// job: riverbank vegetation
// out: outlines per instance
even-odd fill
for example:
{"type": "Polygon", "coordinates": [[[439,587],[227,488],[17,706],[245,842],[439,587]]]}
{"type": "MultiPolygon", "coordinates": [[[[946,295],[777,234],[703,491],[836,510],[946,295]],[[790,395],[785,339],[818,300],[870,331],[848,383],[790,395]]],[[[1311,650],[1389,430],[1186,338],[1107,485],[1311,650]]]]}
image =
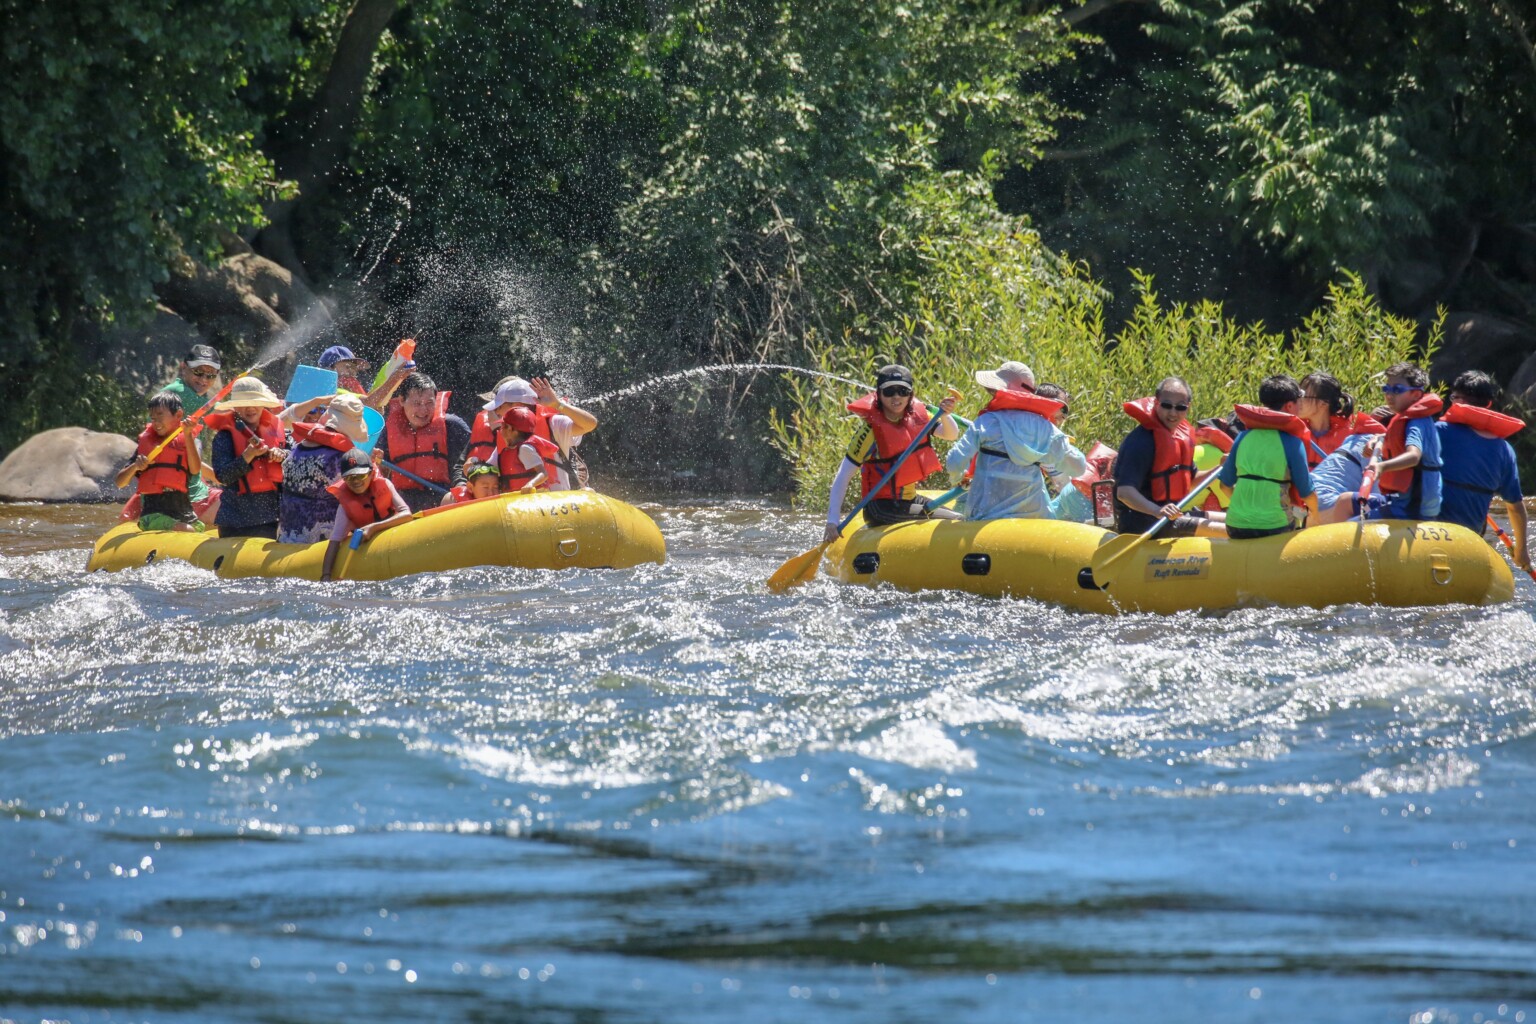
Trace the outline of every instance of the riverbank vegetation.
{"type": "MultiPolygon", "coordinates": [[[[1020,356],[1073,390],[1080,436],[1117,434],[1096,422],[1164,371],[1187,370],[1204,402],[1248,392],[1261,367],[1328,365],[1354,387],[1353,367],[1388,363],[1387,350],[1441,337],[1436,375],[1478,364],[1519,394],[1536,384],[1536,21],[1505,0],[1442,4],[1381,0],[1345,5],[1292,0],[913,0],[899,4],[699,0],[236,0],[137,9],[99,0],[30,5],[2,0],[8,74],[0,89],[0,321],[7,325],[0,357],[0,452],[33,430],[66,423],[125,428],[135,401],[110,370],[193,334],[244,358],[286,341],[307,354],[339,339],[377,360],[403,335],[418,337],[432,372],[465,397],[512,369],[553,371],[578,395],[680,367],[741,360],[827,364],[867,380],[870,357],[898,353],[956,384],[973,362],[1020,356]],[[1216,370],[1232,351],[1244,355],[1229,383],[1216,370]],[[1186,351],[1210,364],[1160,365],[1186,351]]],[[[776,382],[743,403],[694,392],[633,408],[648,430],[603,431],[607,456],[645,469],[670,445],[680,463],[746,466],[736,485],[784,479],[768,441],[770,409],[807,418],[842,398],[776,382]],[[676,422],[685,409],[735,417],[706,448],[676,422]]],[[[800,482],[816,480],[814,445],[781,434],[800,482]]]]}

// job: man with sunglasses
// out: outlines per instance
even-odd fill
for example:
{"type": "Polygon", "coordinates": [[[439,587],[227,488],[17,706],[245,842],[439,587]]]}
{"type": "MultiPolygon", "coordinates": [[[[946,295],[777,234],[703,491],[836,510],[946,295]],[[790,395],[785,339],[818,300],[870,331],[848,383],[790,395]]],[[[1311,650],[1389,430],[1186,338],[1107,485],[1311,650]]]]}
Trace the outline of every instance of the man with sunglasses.
{"type": "Polygon", "coordinates": [[[1409,363],[1398,363],[1386,369],[1386,382],[1381,389],[1393,414],[1381,449],[1368,467],[1376,476],[1387,503],[1378,518],[1425,520],[1438,517],[1441,507],[1441,444],[1433,417],[1442,410],[1442,401],[1437,395],[1425,393],[1430,379],[1425,371],[1409,363]]]}
{"type": "Polygon", "coordinates": [[[1219,521],[1220,513],[1208,513],[1202,510],[1181,511],[1176,504],[1188,495],[1194,480],[1194,431],[1187,417],[1192,401],[1192,390],[1181,377],[1168,377],[1161,381],[1152,397],[1124,403],[1124,411],[1139,423],[1121,443],[1115,469],[1118,528],[1120,533],[1144,533],[1162,516],[1171,520],[1164,533],[1174,535],[1220,535],[1225,531],[1219,521]]]}
{"type": "MultiPolygon", "coordinates": [[[[221,370],[221,358],[217,348],[204,344],[192,345],[179,364],[178,377],[161,390],[178,396],[185,416],[190,417],[204,407],[217,389],[221,370]]],[[[197,438],[203,457],[203,476],[190,479],[188,485],[189,499],[202,522],[212,525],[218,510],[220,490],[209,488],[209,480],[215,480],[212,471],[208,440],[201,434],[197,438]]]]}
{"type": "MultiPolygon", "coordinates": [[[[914,399],[914,376],[906,367],[892,363],[877,371],[876,391],[846,406],[866,422],[848,449],[832,485],[824,540],[835,541],[845,493],[855,470],[861,474],[862,496],[867,496],[926,425],[931,415],[927,406],[914,399]]],[[[956,514],[944,509],[928,511],[917,495],[917,484],[941,468],[929,436],[897,469],[896,474],[864,508],[864,520],[871,525],[888,525],[907,520],[926,518],[959,518],[956,514]]],[[[960,395],[952,389],[936,408],[941,420],[932,433],[950,442],[959,438],[959,429],[951,415],[960,395]]]]}

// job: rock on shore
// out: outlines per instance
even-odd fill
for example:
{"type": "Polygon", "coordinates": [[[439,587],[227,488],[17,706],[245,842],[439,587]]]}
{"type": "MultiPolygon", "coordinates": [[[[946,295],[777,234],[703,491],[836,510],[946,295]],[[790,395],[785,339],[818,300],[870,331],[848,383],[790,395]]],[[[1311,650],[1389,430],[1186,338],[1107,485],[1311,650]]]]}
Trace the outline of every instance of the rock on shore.
{"type": "Polygon", "coordinates": [[[133,455],[136,445],[132,439],[117,434],[96,432],[80,427],[67,427],[47,431],[34,435],[8,455],[0,465],[0,501],[87,502],[124,501],[132,492],[114,487],[113,476],[133,455]]]}

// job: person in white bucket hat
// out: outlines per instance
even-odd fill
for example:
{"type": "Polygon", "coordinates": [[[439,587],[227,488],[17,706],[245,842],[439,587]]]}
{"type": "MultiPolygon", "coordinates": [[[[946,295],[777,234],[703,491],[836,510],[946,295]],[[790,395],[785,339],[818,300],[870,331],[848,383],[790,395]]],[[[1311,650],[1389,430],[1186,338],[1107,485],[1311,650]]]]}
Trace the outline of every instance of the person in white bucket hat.
{"type": "Polygon", "coordinates": [[[1085,457],[1053,422],[1063,412],[1063,402],[1036,396],[1034,372],[1022,362],[1006,361],[995,370],[978,370],[973,376],[992,396],[960,441],[946,454],[945,467],[953,484],[969,477],[971,481],[966,501],[966,519],[975,520],[1010,518],[1049,518],[1053,515],[1043,473],[1065,480],[1083,474],[1087,465],[1085,457]]]}
{"type": "Polygon", "coordinates": [[[326,540],[333,525],[339,501],[327,488],[341,476],[344,455],[369,439],[363,400],[355,394],[342,393],[331,397],[323,409],[320,423],[295,423],[293,430],[295,444],[285,465],[278,538],[279,542],[305,544],[326,540]]]}

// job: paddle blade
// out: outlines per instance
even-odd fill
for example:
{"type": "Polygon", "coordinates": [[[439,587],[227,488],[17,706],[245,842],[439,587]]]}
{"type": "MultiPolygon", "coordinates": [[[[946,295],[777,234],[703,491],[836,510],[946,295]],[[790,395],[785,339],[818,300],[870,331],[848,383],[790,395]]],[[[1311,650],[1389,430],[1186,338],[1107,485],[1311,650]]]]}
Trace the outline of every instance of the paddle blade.
{"type": "Polygon", "coordinates": [[[822,557],[829,545],[825,542],[815,548],[787,560],[767,581],[768,588],[774,592],[782,592],[810,581],[815,578],[822,557]]]}
{"type": "MultiPolygon", "coordinates": [[[[1145,535],[1120,535],[1103,544],[1095,551],[1087,577],[1099,589],[1107,588],[1123,566],[1125,557],[1140,547],[1141,543],[1146,539],[1145,535]]],[[[1080,573],[1080,584],[1085,582],[1080,573]]]]}

